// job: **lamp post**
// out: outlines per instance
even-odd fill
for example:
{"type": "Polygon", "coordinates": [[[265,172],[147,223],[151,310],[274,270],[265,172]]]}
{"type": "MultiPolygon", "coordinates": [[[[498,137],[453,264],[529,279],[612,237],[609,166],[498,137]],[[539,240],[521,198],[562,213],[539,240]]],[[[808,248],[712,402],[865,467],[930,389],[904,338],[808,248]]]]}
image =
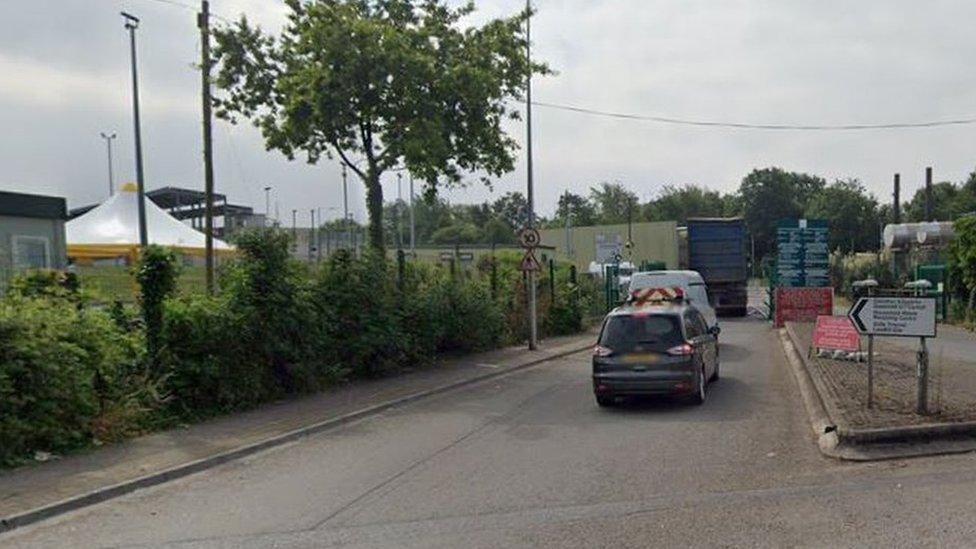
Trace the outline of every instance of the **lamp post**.
{"type": "MultiPolygon", "coordinates": [[[[535,223],[534,202],[534,184],[532,134],[532,80],[531,57],[531,0],[526,0],[527,17],[526,22],[526,57],[529,66],[526,83],[526,126],[527,180],[528,229],[534,228],[535,223]]],[[[537,302],[536,275],[535,271],[528,271],[529,294],[528,298],[529,318],[529,339],[528,346],[530,350],[535,350],[538,344],[537,323],[537,302]]]]}
{"type": "Polygon", "coordinates": [[[140,247],[145,248],[148,244],[148,237],[146,224],[144,171],[142,153],[141,131],[136,48],[136,30],[139,25],[139,18],[125,12],[121,12],[124,22],[125,29],[129,31],[130,39],[131,68],[133,97],[133,109],[137,183],[137,202],[139,225],[140,247]]]}
{"type": "Polygon", "coordinates": [[[110,198],[114,193],[114,179],[113,166],[112,143],[117,137],[116,132],[106,133],[101,131],[100,136],[105,140],[107,149],[108,170],[109,192],[110,198]]]}

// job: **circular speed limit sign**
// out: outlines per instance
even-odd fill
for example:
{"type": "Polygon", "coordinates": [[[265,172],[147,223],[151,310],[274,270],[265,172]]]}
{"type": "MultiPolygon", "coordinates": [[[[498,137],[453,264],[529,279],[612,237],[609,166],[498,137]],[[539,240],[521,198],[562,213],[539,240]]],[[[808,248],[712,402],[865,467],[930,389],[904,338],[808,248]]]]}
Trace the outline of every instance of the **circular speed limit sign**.
{"type": "Polygon", "coordinates": [[[522,246],[526,248],[536,248],[541,242],[541,236],[538,230],[531,228],[525,228],[519,234],[519,239],[522,246]]]}

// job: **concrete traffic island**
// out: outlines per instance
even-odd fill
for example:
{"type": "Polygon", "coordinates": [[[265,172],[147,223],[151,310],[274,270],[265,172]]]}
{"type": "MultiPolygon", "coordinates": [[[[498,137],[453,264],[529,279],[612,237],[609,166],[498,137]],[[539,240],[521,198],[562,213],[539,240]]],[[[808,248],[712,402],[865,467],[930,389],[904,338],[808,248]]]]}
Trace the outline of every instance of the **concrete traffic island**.
{"type": "Polygon", "coordinates": [[[910,341],[884,340],[875,342],[875,385],[873,406],[868,407],[867,366],[863,363],[822,357],[810,352],[814,325],[810,323],[788,323],[780,332],[780,338],[797,382],[821,450],[826,455],[844,460],[867,461],[976,451],[976,340],[973,344],[972,360],[963,360],[958,356],[935,356],[931,366],[932,375],[929,380],[929,415],[916,414],[916,395],[915,355],[910,341]]]}

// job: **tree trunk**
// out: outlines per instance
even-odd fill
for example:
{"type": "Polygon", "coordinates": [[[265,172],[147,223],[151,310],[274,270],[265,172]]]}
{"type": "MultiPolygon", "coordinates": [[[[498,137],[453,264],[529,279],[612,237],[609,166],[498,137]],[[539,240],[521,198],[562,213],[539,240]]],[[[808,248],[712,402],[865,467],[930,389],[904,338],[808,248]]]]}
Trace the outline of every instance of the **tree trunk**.
{"type": "Polygon", "coordinates": [[[382,187],[380,183],[380,173],[371,167],[367,172],[365,181],[367,193],[366,197],[369,220],[368,234],[370,247],[382,257],[385,252],[385,246],[383,230],[383,196],[382,187]]]}

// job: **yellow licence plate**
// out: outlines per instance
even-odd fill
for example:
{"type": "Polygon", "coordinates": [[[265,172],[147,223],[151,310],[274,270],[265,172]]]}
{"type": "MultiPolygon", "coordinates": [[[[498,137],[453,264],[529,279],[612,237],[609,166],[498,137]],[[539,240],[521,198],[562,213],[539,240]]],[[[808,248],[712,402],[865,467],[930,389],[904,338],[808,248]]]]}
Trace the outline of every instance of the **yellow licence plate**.
{"type": "Polygon", "coordinates": [[[629,364],[651,364],[656,363],[659,359],[659,355],[652,353],[645,353],[641,354],[632,354],[622,357],[622,362],[629,364]]]}

